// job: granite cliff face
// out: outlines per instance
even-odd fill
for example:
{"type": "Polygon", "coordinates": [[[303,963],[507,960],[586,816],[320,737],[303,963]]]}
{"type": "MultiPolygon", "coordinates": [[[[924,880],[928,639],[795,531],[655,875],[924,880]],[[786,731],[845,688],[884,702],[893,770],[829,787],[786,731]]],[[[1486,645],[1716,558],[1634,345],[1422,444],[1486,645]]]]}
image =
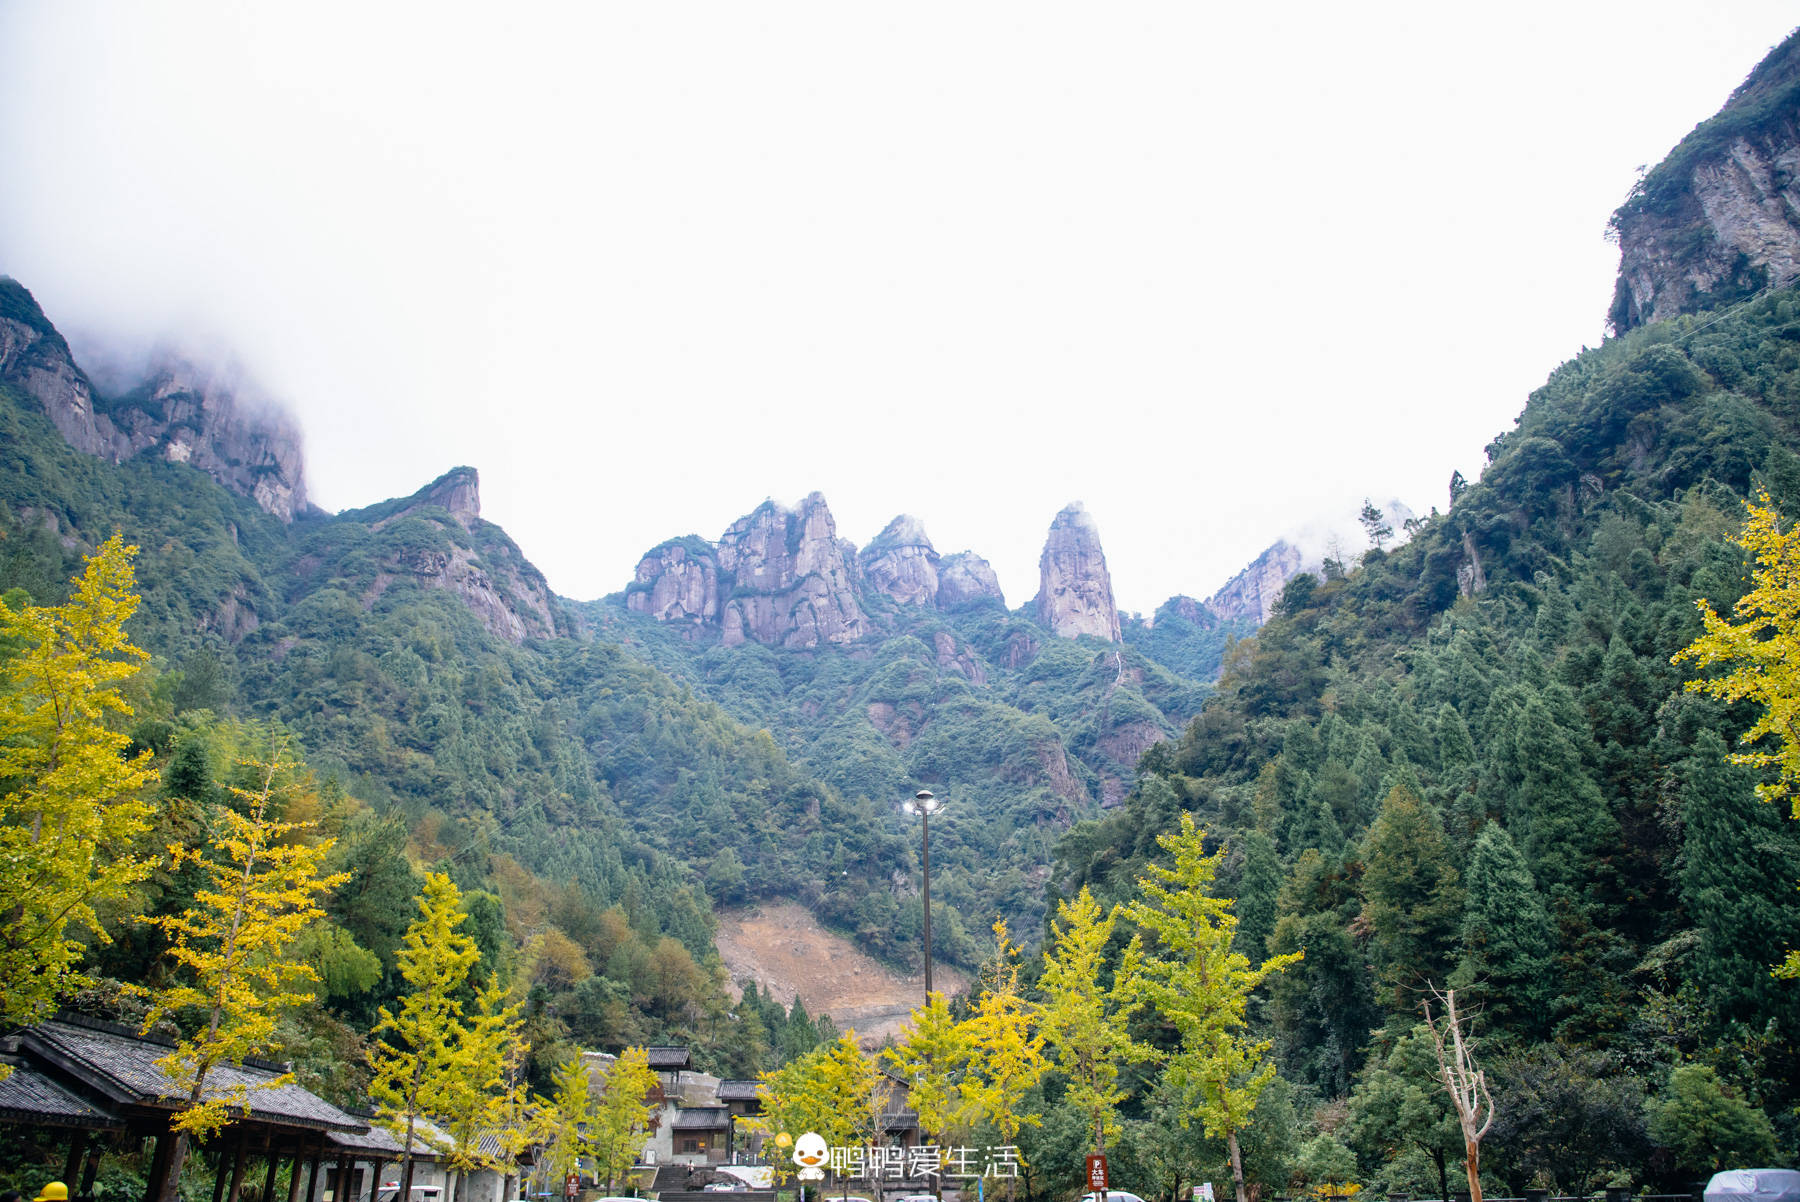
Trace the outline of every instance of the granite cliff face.
{"type": "Polygon", "coordinates": [[[157,363],[141,383],[117,397],[98,398],[89,377],[76,365],[68,346],[23,287],[9,279],[0,279],[0,383],[11,385],[42,407],[68,442],[78,450],[117,463],[145,453],[194,466],[234,492],[252,499],[265,511],[287,522],[308,509],[299,429],[244,380],[171,357],[157,363]]]}
{"type": "Polygon", "coordinates": [[[1004,596],[995,571],[987,560],[971,551],[963,551],[944,557],[938,565],[938,582],[937,605],[939,609],[948,612],[974,605],[990,603],[1005,609],[1004,596]]]}
{"type": "Polygon", "coordinates": [[[1219,617],[1228,620],[1248,619],[1260,625],[1268,620],[1288,580],[1304,569],[1304,557],[1300,549],[1281,538],[1262,552],[1256,559],[1205,602],[1206,608],[1219,617]]]}
{"type": "MultiPolygon", "coordinates": [[[[867,606],[879,595],[909,608],[949,611],[980,603],[1004,604],[996,574],[984,558],[967,551],[940,558],[917,518],[898,515],[863,550],[837,535],[835,521],[823,496],[814,492],[792,512],[770,501],[734,523],[714,545],[697,536],[672,539],[644,554],[624,595],[626,609],[664,622],[689,624],[696,633],[717,628],[726,647],[752,642],[770,646],[801,648],[852,643],[876,631],[867,606]]],[[[953,642],[937,648],[943,664],[975,680],[984,673],[979,664],[953,642]]]]}
{"type": "Polygon", "coordinates": [[[935,604],[940,587],[940,558],[927,537],[918,519],[904,514],[893,519],[857,557],[864,581],[872,588],[902,604],[928,606],[935,604]]]}
{"type": "Polygon", "coordinates": [[[660,621],[690,623],[698,626],[716,623],[719,613],[719,568],[713,548],[698,538],[690,537],[665,543],[647,553],[637,565],[632,586],[627,590],[626,603],[630,611],[649,615],[660,621]]]}
{"type": "Polygon", "coordinates": [[[499,527],[480,518],[479,477],[474,468],[458,466],[402,501],[391,502],[368,511],[370,532],[380,533],[411,517],[441,529],[447,537],[428,540],[405,539],[381,558],[380,569],[362,601],[368,607],[400,578],[409,578],[426,587],[446,590],[458,596],[491,633],[518,645],[528,638],[550,638],[571,632],[571,624],[543,577],[499,527]],[[447,513],[455,528],[446,527],[438,514],[447,513]]]}
{"type": "Polygon", "coordinates": [[[728,528],[716,548],[717,569],[731,581],[730,593],[721,606],[724,645],[733,646],[751,640],[769,645],[800,648],[855,641],[867,631],[867,619],[854,593],[852,559],[838,539],[834,520],[822,495],[815,491],[792,512],[769,501],[728,528]]]}
{"type": "Polygon", "coordinates": [[[1621,249],[1620,274],[1609,318],[1617,331],[1623,331],[1752,293],[1764,286],[1784,287],[1800,277],[1800,34],[1782,43],[1756,68],[1719,113],[1699,126],[1642,180],[1611,221],[1621,249]]]}
{"type": "Polygon", "coordinates": [[[1121,641],[1120,623],[1096,524],[1079,501],[1063,509],[1053,521],[1040,560],[1040,589],[1034,603],[1038,621],[1063,638],[1090,635],[1114,642],[1121,641]]]}

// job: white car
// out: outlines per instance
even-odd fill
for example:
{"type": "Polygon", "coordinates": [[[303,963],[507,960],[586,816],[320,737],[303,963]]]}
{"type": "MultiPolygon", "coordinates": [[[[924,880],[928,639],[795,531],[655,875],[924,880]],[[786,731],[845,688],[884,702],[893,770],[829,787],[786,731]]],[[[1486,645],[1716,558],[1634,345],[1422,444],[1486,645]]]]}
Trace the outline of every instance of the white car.
{"type": "MultiPolygon", "coordinates": [[[[1106,1202],[1145,1202],[1140,1196],[1127,1191],[1112,1189],[1108,1189],[1105,1194],[1106,1202]]],[[[1092,1192],[1082,1196],[1079,1202],[1101,1202],[1100,1195],[1092,1192]]]]}

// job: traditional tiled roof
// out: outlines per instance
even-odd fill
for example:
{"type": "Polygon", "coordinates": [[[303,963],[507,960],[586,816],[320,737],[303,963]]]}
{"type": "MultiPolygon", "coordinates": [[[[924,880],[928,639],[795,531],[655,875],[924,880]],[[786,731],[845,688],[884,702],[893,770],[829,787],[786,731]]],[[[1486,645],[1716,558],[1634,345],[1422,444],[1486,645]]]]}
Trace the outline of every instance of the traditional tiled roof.
{"type": "MultiPolygon", "coordinates": [[[[84,1083],[117,1104],[172,1108],[180,1101],[179,1092],[156,1062],[170,1051],[165,1043],[143,1039],[113,1024],[62,1019],[37,1025],[23,1034],[22,1047],[32,1058],[84,1083]]],[[[271,1124],[360,1133],[365,1124],[293,1083],[271,1088],[265,1084],[281,1074],[272,1066],[265,1068],[254,1062],[243,1066],[220,1065],[208,1074],[207,1097],[228,1096],[238,1085],[249,1088],[244,1100],[252,1118],[271,1124]]]]}
{"type": "Polygon", "coordinates": [[[719,1130],[728,1129],[730,1125],[729,1111],[722,1107],[697,1107],[678,1110],[671,1125],[671,1130],[719,1130]]]}
{"type": "Polygon", "coordinates": [[[717,1091],[720,1101],[755,1101],[758,1096],[759,1081],[753,1080],[739,1080],[732,1079],[721,1081],[717,1091]]]}
{"type": "MultiPolygon", "coordinates": [[[[331,1146],[361,1157],[377,1157],[387,1160],[399,1160],[402,1154],[402,1143],[398,1137],[384,1128],[371,1124],[364,1132],[329,1132],[326,1138],[331,1146]]],[[[416,1133],[413,1141],[415,1158],[434,1160],[439,1158],[438,1151],[416,1133]]]]}
{"type": "Polygon", "coordinates": [[[677,1070],[689,1067],[690,1059],[689,1049],[685,1046],[650,1046],[645,1049],[648,1066],[658,1070],[677,1070]]]}
{"type": "Polygon", "coordinates": [[[40,1126],[56,1126],[92,1129],[116,1129],[125,1126],[118,1118],[87,1102],[49,1078],[29,1068],[17,1066],[0,1084],[0,1120],[40,1126]]]}

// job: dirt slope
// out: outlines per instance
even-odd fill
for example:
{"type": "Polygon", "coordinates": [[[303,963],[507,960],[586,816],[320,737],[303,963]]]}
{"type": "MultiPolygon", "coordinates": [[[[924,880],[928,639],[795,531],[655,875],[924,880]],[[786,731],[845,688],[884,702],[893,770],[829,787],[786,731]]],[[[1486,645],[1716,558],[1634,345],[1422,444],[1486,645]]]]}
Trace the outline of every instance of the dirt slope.
{"type": "MultiPolygon", "coordinates": [[[[797,995],[811,1015],[828,1014],[840,1028],[854,1028],[863,1044],[879,1043],[886,1035],[897,1034],[908,1012],[923,1000],[923,974],[901,975],[860,951],[847,940],[822,928],[810,912],[798,904],[784,903],[720,912],[716,945],[737,986],[751,980],[788,1006],[797,995]]],[[[967,986],[966,976],[940,963],[934,964],[934,987],[951,997],[967,986]]]]}

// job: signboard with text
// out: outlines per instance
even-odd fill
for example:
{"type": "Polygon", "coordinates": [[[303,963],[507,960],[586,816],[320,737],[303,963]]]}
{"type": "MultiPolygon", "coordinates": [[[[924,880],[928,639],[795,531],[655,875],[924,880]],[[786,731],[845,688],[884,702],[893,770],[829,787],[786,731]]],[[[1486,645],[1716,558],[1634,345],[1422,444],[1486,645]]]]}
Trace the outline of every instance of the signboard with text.
{"type": "Polygon", "coordinates": [[[1104,1155],[1091,1154],[1086,1157],[1087,1180],[1090,1190],[1098,1192],[1106,1190],[1109,1184],[1106,1159],[1104,1155]]]}

